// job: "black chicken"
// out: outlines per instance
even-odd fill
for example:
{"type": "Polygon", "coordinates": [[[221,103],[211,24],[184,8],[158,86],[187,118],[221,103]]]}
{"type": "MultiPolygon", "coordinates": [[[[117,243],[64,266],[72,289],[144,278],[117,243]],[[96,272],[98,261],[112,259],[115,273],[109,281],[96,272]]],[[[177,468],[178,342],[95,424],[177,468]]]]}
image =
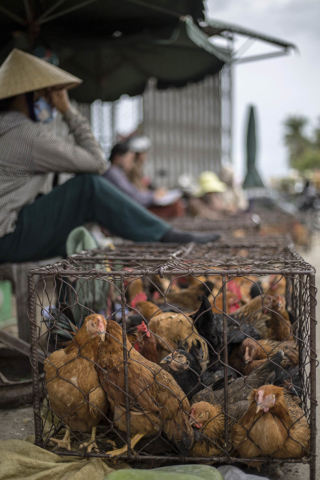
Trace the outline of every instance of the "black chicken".
{"type": "MultiPolygon", "coordinates": [[[[265,363],[249,375],[245,377],[241,377],[235,380],[229,385],[228,392],[228,403],[231,404],[246,400],[252,391],[252,389],[256,389],[267,384],[272,384],[282,378],[283,369],[280,365],[284,355],[283,351],[280,350],[265,363]]],[[[223,404],[225,394],[224,389],[213,391],[209,388],[205,388],[192,397],[192,404],[203,401],[210,403],[213,405],[217,403],[223,404]]]]}
{"type": "MultiPolygon", "coordinates": [[[[202,304],[196,313],[191,316],[200,335],[205,338],[211,347],[209,347],[210,359],[210,368],[208,369],[215,371],[221,369],[220,357],[223,361],[224,356],[223,327],[223,314],[213,313],[211,307],[210,303],[207,297],[202,297],[202,304]]],[[[233,320],[233,315],[229,315],[227,318],[227,335],[228,355],[230,355],[234,347],[242,342],[245,338],[250,337],[259,341],[260,336],[255,327],[247,322],[241,323],[237,320],[233,320]]]]}
{"type": "MultiPolygon", "coordinates": [[[[204,387],[208,387],[213,390],[222,388],[225,374],[224,369],[214,371],[206,371],[201,374],[201,367],[195,356],[183,349],[179,349],[163,358],[160,363],[165,366],[165,369],[170,373],[187,396],[189,400],[199,391],[201,391],[204,387]]],[[[236,374],[230,369],[228,369],[228,380],[229,382],[236,378],[236,374]]]]}

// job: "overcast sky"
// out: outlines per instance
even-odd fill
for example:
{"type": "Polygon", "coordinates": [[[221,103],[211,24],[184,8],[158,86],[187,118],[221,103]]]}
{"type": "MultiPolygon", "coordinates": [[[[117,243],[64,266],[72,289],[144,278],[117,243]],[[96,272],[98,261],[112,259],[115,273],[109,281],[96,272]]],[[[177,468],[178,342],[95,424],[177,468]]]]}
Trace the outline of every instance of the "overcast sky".
{"type": "MultiPolygon", "coordinates": [[[[234,23],[286,40],[297,45],[300,53],[273,59],[239,65],[234,67],[234,124],[233,159],[238,176],[243,176],[245,161],[245,137],[247,110],[249,104],[254,104],[257,109],[258,159],[259,170],[265,179],[271,176],[283,176],[287,171],[287,153],[283,141],[283,122],[288,114],[299,114],[307,116],[314,125],[320,114],[320,0],[207,0],[207,13],[209,17],[234,23]]],[[[257,41],[245,55],[251,55],[266,51],[266,46],[257,41]]],[[[246,37],[241,37],[241,44],[246,37]]],[[[267,51],[274,50],[269,46],[267,51]]]]}

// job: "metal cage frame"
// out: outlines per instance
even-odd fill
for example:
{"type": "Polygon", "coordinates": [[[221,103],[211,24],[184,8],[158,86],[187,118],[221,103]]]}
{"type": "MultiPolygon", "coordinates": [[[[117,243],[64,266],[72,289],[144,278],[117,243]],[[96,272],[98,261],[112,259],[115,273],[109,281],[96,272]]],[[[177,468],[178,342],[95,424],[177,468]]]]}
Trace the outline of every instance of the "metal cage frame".
{"type": "MultiPolygon", "coordinates": [[[[197,245],[132,244],[128,242],[116,245],[114,249],[99,249],[74,255],[57,264],[33,269],[29,275],[29,308],[28,312],[31,334],[31,347],[30,356],[34,393],[33,403],[35,422],[35,444],[43,448],[48,448],[48,437],[44,442],[43,421],[41,415],[41,398],[44,392],[39,373],[38,355],[40,328],[37,324],[36,308],[43,307],[41,296],[37,292],[37,286],[42,285],[42,294],[49,299],[46,289],[46,282],[50,277],[57,289],[57,280],[67,278],[97,281],[118,282],[120,296],[123,336],[123,359],[125,372],[126,416],[127,430],[124,434],[129,452],[121,458],[131,461],[135,460],[144,461],[150,460],[196,462],[211,464],[224,462],[257,463],[269,464],[276,463],[308,463],[310,467],[310,480],[316,480],[316,368],[317,364],[316,345],[316,297],[315,270],[296,253],[286,238],[264,238],[260,244],[254,241],[234,240],[227,244],[197,245]],[[178,455],[162,455],[134,454],[131,448],[129,403],[128,368],[127,329],[126,310],[127,306],[125,281],[138,278],[145,279],[155,275],[164,278],[173,278],[191,276],[197,279],[203,275],[221,278],[222,283],[221,290],[223,301],[223,335],[224,347],[227,345],[227,283],[235,277],[278,275],[286,279],[286,300],[288,308],[295,313],[299,327],[299,347],[300,355],[299,366],[302,370],[304,394],[302,396],[302,403],[310,429],[310,451],[308,457],[281,459],[267,457],[251,458],[239,458],[228,453],[217,457],[182,457],[178,455]]],[[[224,348],[224,407],[226,427],[225,432],[225,444],[229,445],[228,420],[228,350],[224,348]]],[[[105,454],[92,452],[86,456],[109,457],[105,454]]],[[[60,455],[79,455],[79,452],[64,452],[60,455]]],[[[88,312],[95,312],[94,304],[87,306],[88,312]]]]}

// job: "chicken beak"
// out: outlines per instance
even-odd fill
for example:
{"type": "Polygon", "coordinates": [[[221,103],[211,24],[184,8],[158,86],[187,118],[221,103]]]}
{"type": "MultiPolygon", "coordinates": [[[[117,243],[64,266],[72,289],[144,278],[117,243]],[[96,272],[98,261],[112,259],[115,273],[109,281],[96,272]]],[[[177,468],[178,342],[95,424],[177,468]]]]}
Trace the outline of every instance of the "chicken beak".
{"type": "Polygon", "coordinates": [[[171,362],[171,356],[169,355],[165,357],[160,361],[160,364],[166,364],[171,362]]]}
{"type": "Polygon", "coordinates": [[[259,411],[263,410],[263,406],[259,404],[258,403],[256,410],[256,415],[259,411]]]}
{"type": "Polygon", "coordinates": [[[189,422],[190,426],[196,425],[194,424],[196,423],[195,420],[191,417],[190,417],[189,422]]]}
{"type": "Polygon", "coordinates": [[[100,336],[101,341],[103,341],[104,343],[105,339],[105,332],[99,334],[100,336]]]}

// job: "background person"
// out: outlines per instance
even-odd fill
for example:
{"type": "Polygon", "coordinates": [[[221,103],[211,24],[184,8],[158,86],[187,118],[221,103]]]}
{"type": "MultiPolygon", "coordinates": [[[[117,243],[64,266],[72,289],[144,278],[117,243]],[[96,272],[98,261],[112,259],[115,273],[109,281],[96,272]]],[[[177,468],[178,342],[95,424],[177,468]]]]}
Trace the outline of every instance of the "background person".
{"type": "Polygon", "coordinates": [[[152,146],[151,140],[146,136],[134,136],[128,139],[127,142],[130,149],[134,154],[134,158],[133,165],[131,169],[127,174],[128,177],[132,184],[136,186],[139,190],[144,191],[149,189],[151,184],[150,179],[147,178],[144,171],[146,162],[148,157],[148,153],[152,146]]]}
{"type": "Polygon", "coordinates": [[[220,178],[222,182],[224,182],[227,188],[222,194],[223,207],[226,212],[231,213],[236,213],[240,211],[245,211],[248,209],[249,203],[243,192],[242,188],[235,185],[234,178],[234,171],[231,165],[226,165],[221,168],[220,178]]]}
{"type": "Polygon", "coordinates": [[[225,183],[221,182],[217,175],[214,172],[206,171],[199,175],[197,188],[192,197],[189,198],[188,211],[189,214],[195,217],[205,218],[211,220],[217,220],[223,218],[224,207],[222,195],[227,189],[225,183]]]}
{"type": "Polygon", "coordinates": [[[125,142],[116,144],[112,149],[109,158],[111,165],[111,167],[105,172],[104,177],[126,194],[136,201],[136,202],[145,207],[149,207],[154,204],[166,193],[161,189],[155,191],[149,190],[140,190],[128,179],[128,173],[132,170],[134,163],[135,153],[130,150],[128,143],[125,142]]]}

